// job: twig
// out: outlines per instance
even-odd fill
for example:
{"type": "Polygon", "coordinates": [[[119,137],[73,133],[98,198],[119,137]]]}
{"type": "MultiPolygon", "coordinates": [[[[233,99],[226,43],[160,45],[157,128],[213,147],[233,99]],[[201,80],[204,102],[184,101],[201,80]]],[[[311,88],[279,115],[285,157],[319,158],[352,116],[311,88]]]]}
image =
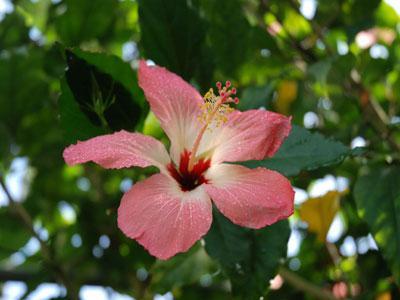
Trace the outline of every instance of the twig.
{"type": "Polygon", "coordinates": [[[382,107],[378,102],[371,98],[369,91],[360,83],[356,81],[352,78],[350,81],[350,89],[355,90],[358,94],[359,101],[359,105],[364,115],[365,120],[370,124],[374,130],[382,139],[386,140],[391,147],[395,152],[400,152],[400,144],[396,140],[393,135],[393,133],[389,125],[389,118],[388,116],[382,107]]]}
{"type": "Polygon", "coordinates": [[[325,244],[328,252],[332,260],[332,261],[336,267],[338,267],[341,261],[341,258],[337,248],[336,247],[333,243],[327,242],[325,244]]]}
{"type": "Polygon", "coordinates": [[[62,268],[55,260],[49,247],[36,231],[31,217],[25,208],[13,198],[5,183],[3,176],[0,175],[0,185],[4,191],[8,199],[9,203],[9,207],[14,214],[21,220],[23,224],[32,235],[34,237],[39,241],[42,255],[45,262],[53,271],[57,279],[60,283],[64,285],[67,290],[68,298],[73,300],[78,299],[79,291],[75,286],[68,278],[66,272],[62,268]]]}
{"type": "Polygon", "coordinates": [[[295,288],[308,294],[313,297],[317,299],[330,300],[336,300],[336,299],[332,293],[321,288],[306,280],[295,273],[290,271],[285,268],[281,267],[279,273],[286,281],[287,282],[295,288]]]}

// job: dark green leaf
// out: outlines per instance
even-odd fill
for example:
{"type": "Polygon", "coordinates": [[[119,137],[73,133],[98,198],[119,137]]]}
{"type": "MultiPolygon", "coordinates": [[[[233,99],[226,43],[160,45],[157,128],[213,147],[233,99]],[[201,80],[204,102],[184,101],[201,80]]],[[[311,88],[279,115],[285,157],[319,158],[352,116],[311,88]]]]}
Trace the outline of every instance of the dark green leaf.
{"type": "Polygon", "coordinates": [[[1,156],[0,165],[0,170],[5,169],[3,170],[7,169],[12,160],[12,156],[10,152],[10,145],[12,141],[12,140],[11,136],[6,127],[4,124],[0,123],[0,137],[1,135],[0,142],[0,158],[1,156]]]}
{"type": "Polygon", "coordinates": [[[264,167],[278,171],[287,176],[292,176],[296,175],[303,170],[312,170],[321,167],[327,166],[341,162],[350,152],[349,148],[345,146],[341,143],[325,137],[318,133],[312,133],[301,127],[294,125],[290,134],[276,154],[271,158],[261,161],[249,161],[242,164],[251,168],[260,167],[264,167]]]}
{"type": "Polygon", "coordinates": [[[55,20],[55,27],[59,36],[67,45],[72,46],[78,45],[82,42],[98,37],[102,37],[112,23],[115,17],[114,13],[118,4],[118,0],[92,0],[88,1],[74,0],[67,0],[58,4],[57,13],[59,14],[55,20]]]}
{"type": "Polygon", "coordinates": [[[136,75],[129,65],[123,62],[118,58],[114,56],[97,53],[90,53],[75,49],[66,51],[68,69],[66,72],[66,79],[70,89],[76,101],[79,105],[79,109],[84,113],[94,126],[109,130],[117,130],[124,129],[133,130],[138,123],[144,119],[142,112],[143,103],[142,100],[142,95],[137,85],[136,75]]]}
{"type": "Polygon", "coordinates": [[[208,0],[203,1],[198,1],[205,14],[205,18],[208,22],[207,25],[208,33],[207,38],[217,66],[227,76],[234,76],[235,72],[250,58],[260,55],[260,49],[275,49],[276,45],[267,32],[256,26],[252,27],[243,14],[243,1],[237,0],[222,0],[218,1],[208,0]]]}
{"type": "Polygon", "coordinates": [[[240,96],[240,101],[238,105],[238,109],[243,110],[253,109],[257,109],[261,107],[267,108],[272,100],[272,94],[274,90],[272,84],[267,84],[269,85],[258,87],[249,87],[244,90],[241,97],[240,96]]]}
{"type": "Polygon", "coordinates": [[[65,79],[60,80],[61,90],[61,95],[59,99],[59,103],[60,117],[61,125],[64,131],[64,135],[67,142],[74,143],[78,140],[85,140],[92,137],[105,133],[105,131],[100,128],[93,125],[85,115],[81,111],[78,104],[75,100],[73,95],[65,79]]]}
{"type": "Polygon", "coordinates": [[[400,183],[400,166],[382,167],[373,167],[367,168],[362,172],[355,185],[354,194],[358,210],[359,216],[367,222],[372,232],[377,243],[389,265],[398,284],[400,284],[400,183]]]}
{"type": "Polygon", "coordinates": [[[381,1],[382,0],[372,0],[365,2],[367,1],[359,0],[355,0],[350,2],[351,8],[347,11],[352,13],[347,16],[351,19],[348,21],[354,22],[355,20],[359,20],[361,24],[361,22],[366,26],[365,22],[371,22],[372,24],[372,19],[374,11],[377,9],[381,1]]]}
{"type": "Polygon", "coordinates": [[[0,217],[1,221],[0,232],[0,260],[7,257],[17,251],[27,243],[30,237],[29,232],[23,227],[22,223],[16,216],[12,215],[8,208],[0,208],[0,217]]]}
{"type": "Polygon", "coordinates": [[[19,126],[24,114],[37,111],[43,103],[39,102],[47,92],[47,87],[45,81],[45,74],[40,68],[43,58],[43,54],[35,48],[30,48],[21,53],[16,51],[10,52],[6,55],[0,57],[0,106],[2,109],[0,112],[0,122],[2,122],[14,131],[19,126]],[[18,88],[22,86],[24,88],[18,88]]]}
{"type": "Polygon", "coordinates": [[[119,57],[112,55],[104,53],[100,53],[90,52],[84,51],[78,48],[68,49],[75,55],[84,60],[90,65],[96,67],[100,71],[109,74],[114,79],[119,82],[130,92],[132,96],[134,101],[139,105],[143,105],[143,100],[142,91],[138,85],[136,72],[133,70],[129,64],[122,61],[119,57]]]}
{"type": "Polygon", "coordinates": [[[274,276],[279,263],[280,259],[286,256],[287,242],[289,238],[290,231],[287,220],[281,221],[265,228],[257,230],[252,230],[238,226],[232,223],[215,209],[213,223],[209,233],[205,236],[206,250],[210,256],[218,260],[230,279],[232,284],[232,288],[234,293],[241,296],[245,299],[257,299],[265,294],[270,279],[274,276]]]}
{"type": "Polygon", "coordinates": [[[361,156],[367,153],[367,148],[365,147],[356,147],[352,149],[351,148],[350,154],[355,157],[356,156],[361,156]]]}
{"type": "Polygon", "coordinates": [[[1,21],[0,32],[0,44],[3,50],[9,48],[16,47],[20,45],[29,41],[28,28],[25,24],[24,20],[18,13],[14,13],[5,16],[4,20],[1,21]]]}
{"type": "Polygon", "coordinates": [[[205,30],[203,22],[196,11],[189,7],[186,0],[167,1],[159,0],[141,0],[139,3],[139,19],[141,27],[141,41],[145,56],[159,64],[180,75],[188,81],[195,75],[209,68],[201,63],[206,50],[202,50],[205,38],[205,30]]]}

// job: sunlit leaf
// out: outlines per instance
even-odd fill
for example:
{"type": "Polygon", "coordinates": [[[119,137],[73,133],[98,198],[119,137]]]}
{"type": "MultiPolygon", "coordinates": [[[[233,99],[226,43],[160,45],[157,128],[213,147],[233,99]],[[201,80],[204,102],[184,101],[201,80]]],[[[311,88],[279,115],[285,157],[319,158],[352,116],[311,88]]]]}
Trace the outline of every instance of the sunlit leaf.
{"type": "Polygon", "coordinates": [[[393,28],[397,25],[400,20],[400,16],[399,15],[392,6],[390,6],[387,2],[383,1],[382,1],[379,6],[375,13],[375,17],[377,21],[377,25],[379,26],[393,28]]]}
{"type": "Polygon", "coordinates": [[[283,25],[285,29],[289,31],[291,35],[295,36],[296,38],[301,39],[310,34],[312,30],[310,25],[308,22],[302,15],[291,9],[287,9],[285,17],[283,21],[283,25]]]}
{"type": "Polygon", "coordinates": [[[298,91],[298,86],[296,81],[290,80],[284,80],[280,82],[280,83],[277,90],[277,97],[275,101],[275,106],[277,111],[281,113],[286,115],[289,113],[291,104],[296,100],[298,91]]]}
{"type": "Polygon", "coordinates": [[[308,224],[308,230],[311,232],[316,233],[318,238],[321,242],[325,242],[327,234],[334,218],[340,208],[340,199],[343,193],[338,191],[330,191],[320,197],[309,198],[306,202],[302,204],[299,211],[301,219],[308,224]]]}
{"type": "Polygon", "coordinates": [[[18,2],[17,9],[20,14],[25,18],[27,25],[31,26],[35,26],[38,30],[45,30],[48,17],[49,8],[51,4],[51,0],[41,0],[35,1],[23,0],[18,2]]]}
{"type": "Polygon", "coordinates": [[[152,111],[150,111],[147,116],[144,122],[143,129],[143,134],[152,136],[157,138],[161,138],[163,135],[163,129],[162,129],[159,121],[156,117],[152,111]]]}

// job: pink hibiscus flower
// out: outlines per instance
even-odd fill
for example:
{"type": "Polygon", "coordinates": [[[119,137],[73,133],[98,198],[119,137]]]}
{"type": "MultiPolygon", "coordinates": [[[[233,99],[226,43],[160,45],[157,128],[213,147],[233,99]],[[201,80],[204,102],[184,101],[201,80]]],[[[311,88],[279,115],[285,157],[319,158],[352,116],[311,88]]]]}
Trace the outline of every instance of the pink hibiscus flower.
{"type": "Polygon", "coordinates": [[[92,161],[106,168],[146,167],[151,165],[159,168],[160,172],[134,185],[123,197],[118,210],[118,227],[129,237],[136,240],[153,255],[161,259],[167,259],[180,252],[186,251],[209,230],[212,222],[212,200],[220,211],[235,224],[256,229],[269,225],[289,216],[293,213],[294,192],[289,181],[277,172],[263,168],[249,169],[243,166],[227,163],[237,161],[260,160],[273,155],[290,132],[290,119],[280,114],[262,110],[237,111],[228,106],[228,102],[238,102],[237,98],[231,99],[237,90],[230,87],[229,81],[224,88],[217,82],[218,96],[211,89],[203,99],[194,88],[178,76],[161,67],[147,65],[141,60],[138,73],[139,84],[143,90],[151,108],[171,142],[169,154],[161,142],[151,137],[122,130],[115,133],[96,137],[65,148],[63,155],[67,164],[72,165],[92,161]]]}

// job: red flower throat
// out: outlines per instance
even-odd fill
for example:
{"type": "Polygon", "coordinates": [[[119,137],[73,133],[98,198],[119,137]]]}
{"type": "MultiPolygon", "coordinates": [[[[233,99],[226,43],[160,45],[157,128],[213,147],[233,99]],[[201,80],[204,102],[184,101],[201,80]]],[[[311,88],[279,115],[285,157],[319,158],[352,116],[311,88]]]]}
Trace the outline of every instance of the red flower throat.
{"type": "Polygon", "coordinates": [[[212,160],[202,158],[197,161],[189,171],[189,162],[191,153],[185,149],[180,157],[179,170],[178,170],[173,162],[172,162],[167,165],[167,169],[172,177],[178,182],[180,186],[182,191],[190,191],[194,189],[198,186],[204,183],[208,183],[208,180],[204,177],[204,173],[210,166],[212,160]]]}

